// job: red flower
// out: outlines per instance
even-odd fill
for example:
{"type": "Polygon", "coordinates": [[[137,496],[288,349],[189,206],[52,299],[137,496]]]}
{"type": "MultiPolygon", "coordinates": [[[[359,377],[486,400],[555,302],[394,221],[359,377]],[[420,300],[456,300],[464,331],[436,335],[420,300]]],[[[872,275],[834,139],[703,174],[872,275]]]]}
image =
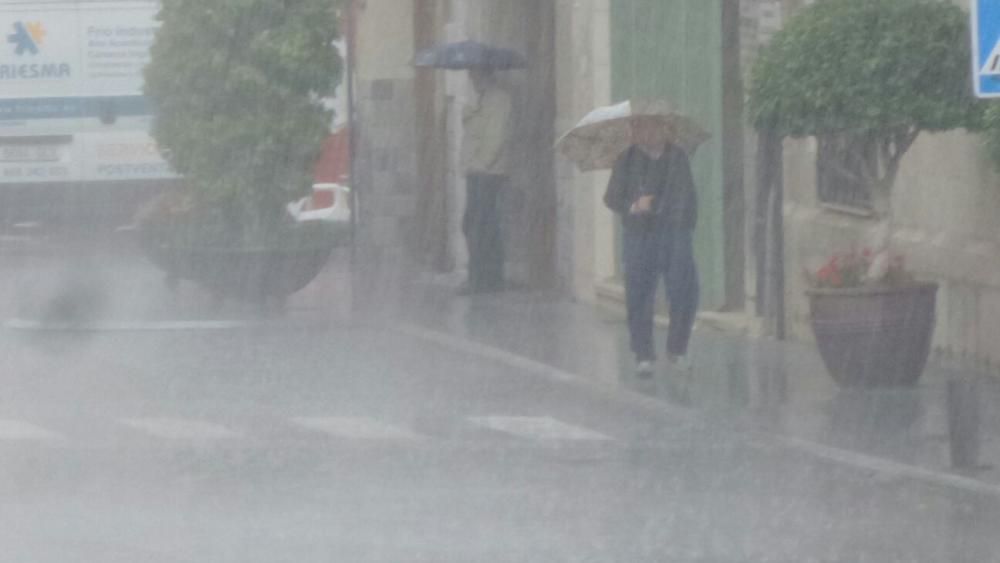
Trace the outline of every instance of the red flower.
{"type": "Polygon", "coordinates": [[[889,261],[888,272],[883,280],[868,280],[866,276],[875,260],[875,254],[872,249],[866,247],[832,255],[822,267],[815,271],[814,275],[809,276],[810,281],[816,286],[830,288],[858,287],[870,283],[901,283],[910,278],[906,274],[903,256],[892,255],[889,261]]]}

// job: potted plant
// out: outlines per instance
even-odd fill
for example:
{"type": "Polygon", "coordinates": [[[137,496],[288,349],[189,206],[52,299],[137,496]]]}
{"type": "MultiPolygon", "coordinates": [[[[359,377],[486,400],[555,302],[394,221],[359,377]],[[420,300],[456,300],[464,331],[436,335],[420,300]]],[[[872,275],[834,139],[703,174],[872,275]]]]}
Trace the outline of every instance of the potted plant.
{"type": "Polygon", "coordinates": [[[936,284],[918,283],[906,276],[894,279],[892,191],[903,157],[921,132],[980,127],[983,110],[970,91],[968,16],[951,2],[940,0],[841,0],[818,2],[797,13],[764,50],[753,68],[749,107],[755,128],[779,137],[815,137],[822,143],[834,143],[848,155],[840,162],[853,164],[840,172],[869,189],[878,235],[869,256],[837,257],[813,278],[820,286],[810,291],[812,324],[827,367],[840,383],[890,384],[911,383],[918,378],[928,355],[934,320],[936,284]]]}
{"type": "Polygon", "coordinates": [[[185,188],[154,203],[140,218],[142,244],[154,262],[165,268],[171,278],[191,279],[205,285],[220,295],[251,299],[281,298],[305,286],[321,270],[339,235],[323,224],[298,224],[286,209],[287,203],[310,192],[312,172],[333,118],[324,101],[332,97],[340,77],[341,59],[333,43],[337,38],[337,3],[326,0],[296,0],[288,3],[269,0],[171,0],[162,2],[159,28],[146,72],[145,92],[157,110],[152,133],[172,167],[185,178],[185,188]]]}
{"type": "Polygon", "coordinates": [[[832,256],[818,270],[806,272],[810,285],[811,323],[823,361],[832,377],[842,386],[883,386],[915,383],[923,372],[928,357],[935,324],[935,298],[938,287],[935,283],[919,282],[906,270],[903,256],[893,255],[880,279],[870,276],[876,254],[869,248],[861,252],[853,251],[832,256]]]}

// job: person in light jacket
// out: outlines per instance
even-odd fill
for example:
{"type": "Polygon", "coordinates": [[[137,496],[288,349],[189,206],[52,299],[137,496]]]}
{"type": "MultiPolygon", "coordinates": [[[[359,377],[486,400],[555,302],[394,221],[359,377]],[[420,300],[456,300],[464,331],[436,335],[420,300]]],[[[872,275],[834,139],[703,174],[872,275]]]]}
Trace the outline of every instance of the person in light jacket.
{"type": "Polygon", "coordinates": [[[495,74],[490,70],[472,69],[469,74],[476,96],[475,103],[466,108],[463,121],[464,128],[463,157],[467,187],[466,206],[462,224],[469,255],[468,278],[462,293],[477,293],[503,290],[505,257],[499,208],[500,198],[508,182],[509,170],[509,135],[512,105],[510,96],[498,84],[495,74]]]}
{"type": "Polygon", "coordinates": [[[699,280],[693,252],[693,234],[697,221],[697,200],[688,157],[684,150],[668,141],[662,124],[654,117],[632,119],[632,145],[617,159],[604,199],[606,205],[621,217],[622,225],[626,301],[631,347],[636,359],[638,376],[647,377],[653,373],[656,357],[653,334],[655,295],[661,276],[665,282],[670,314],[667,348],[668,359],[673,367],[686,372],[691,371],[687,353],[699,301],[699,280]]]}

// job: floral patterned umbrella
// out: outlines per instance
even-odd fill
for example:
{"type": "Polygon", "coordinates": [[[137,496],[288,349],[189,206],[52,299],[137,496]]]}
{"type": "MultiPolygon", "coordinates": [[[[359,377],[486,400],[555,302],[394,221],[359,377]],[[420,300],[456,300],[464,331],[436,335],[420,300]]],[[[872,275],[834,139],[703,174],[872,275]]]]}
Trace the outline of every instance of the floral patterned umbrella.
{"type": "Polygon", "coordinates": [[[564,155],[576,163],[582,172],[612,168],[618,157],[632,144],[631,121],[636,118],[650,118],[662,124],[668,140],[691,154],[711,136],[691,119],[674,110],[671,104],[664,100],[645,101],[633,100],[592,110],[584,119],[557,142],[557,146],[564,155]]]}

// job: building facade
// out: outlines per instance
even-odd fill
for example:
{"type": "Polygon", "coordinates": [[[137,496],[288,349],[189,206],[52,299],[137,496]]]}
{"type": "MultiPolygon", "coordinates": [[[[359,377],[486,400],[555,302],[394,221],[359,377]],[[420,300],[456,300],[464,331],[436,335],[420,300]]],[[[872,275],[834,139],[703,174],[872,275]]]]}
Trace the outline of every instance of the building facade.
{"type": "MultiPolygon", "coordinates": [[[[470,38],[520,50],[532,61],[527,69],[504,74],[503,82],[516,104],[514,156],[519,165],[506,200],[505,212],[512,277],[530,287],[560,287],[585,302],[616,301],[622,297],[616,220],[601,202],[608,172],[582,173],[555,152],[553,142],[593,108],[628,99],[665,97],[701,123],[713,136],[692,158],[702,212],[695,245],[704,287],[703,310],[754,327],[761,303],[760,220],[766,214],[757,187],[757,140],[744,115],[745,80],[761,46],[808,0],[358,0],[357,107],[362,188],[373,232],[386,241],[402,241],[410,258],[435,271],[461,271],[465,254],[459,229],[464,189],[458,158],[462,135],[460,109],[470,94],[464,74],[415,69],[409,64],[416,50],[440,42],[470,38]]],[[[955,132],[921,137],[905,159],[894,196],[900,227],[897,243],[918,275],[941,282],[936,350],[993,365],[1000,364],[1000,272],[1000,225],[992,219],[1000,213],[1000,182],[972,134],[955,132]]],[[[804,271],[828,253],[863,243],[876,220],[848,197],[818,183],[816,142],[789,139],[783,149],[782,261],[782,319],[792,337],[810,339],[804,271]]]]}

